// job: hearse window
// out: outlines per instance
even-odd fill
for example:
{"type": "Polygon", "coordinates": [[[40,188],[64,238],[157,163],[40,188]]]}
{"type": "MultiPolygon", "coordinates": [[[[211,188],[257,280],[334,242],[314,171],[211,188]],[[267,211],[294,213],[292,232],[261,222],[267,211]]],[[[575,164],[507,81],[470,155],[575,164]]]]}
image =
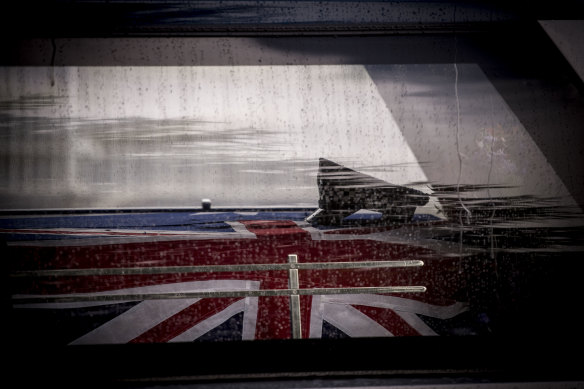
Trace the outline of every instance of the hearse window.
{"type": "MultiPolygon", "coordinates": [[[[283,27],[268,34],[252,30],[196,30],[187,36],[40,37],[21,40],[0,67],[0,232],[6,265],[7,307],[12,336],[24,344],[85,353],[101,345],[125,354],[138,343],[159,347],[185,346],[213,355],[226,346],[231,353],[284,344],[288,351],[301,344],[350,350],[398,338],[412,345],[422,338],[443,339],[444,345],[522,337],[549,338],[548,332],[579,331],[573,320],[558,320],[578,305],[584,219],[583,142],[584,105],[582,82],[538,24],[525,23],[516,28],[502,20],[486,25],[481,15],[465,14],[466,23],[426,30],[422,27],[352,33],[338,26],[336,31],[304,34],[283,27]]],[[[206,370],[182,373],[210,377],[225,371],[205,363],[206,370]]],[[[367,365],[352,361],[351,369],[389,369],[367,358],[367,365]]],[[[147,376],[140,358],[130,377],[147,376]]]]}

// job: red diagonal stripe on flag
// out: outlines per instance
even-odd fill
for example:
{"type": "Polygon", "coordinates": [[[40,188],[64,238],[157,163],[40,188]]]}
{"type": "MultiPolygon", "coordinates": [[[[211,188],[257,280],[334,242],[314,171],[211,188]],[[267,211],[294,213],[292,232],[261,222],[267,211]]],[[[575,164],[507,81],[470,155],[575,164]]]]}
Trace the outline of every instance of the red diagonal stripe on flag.
{"type": "Polygon", "coordinates": [[[225,309],[230,305],[242,298],[236,297],[234,298],[208,298],[200,300],[181,311],[130,341],[130,343],[160,343],[167,342],[190,328],[207,319],[225,309]]]}
{"type": "Polygon", "coordinates": [[[259,238],[273,236],[286,236],[287,238],[302,237],[308,237],[309,233],[298,226],[295,222],[287,220],[240,220],[239,222],[246,226],[247,230],[255,234],[259,238]]]}

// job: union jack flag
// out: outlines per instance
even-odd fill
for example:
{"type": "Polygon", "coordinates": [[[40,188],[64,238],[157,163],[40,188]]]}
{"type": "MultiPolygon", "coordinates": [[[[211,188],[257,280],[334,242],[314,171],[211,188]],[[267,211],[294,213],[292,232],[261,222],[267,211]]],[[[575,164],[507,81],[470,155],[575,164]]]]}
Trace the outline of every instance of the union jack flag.
{"type": "Polygon", "coordinates": [[[456,258],[444,256],[436,248],[388,239],[392,231],[378,228],[340,228],[318,229],[304,222],[310,211],[229,212],[150,212],[53,215],[0,218],[0,230],[7,244],[11,267],[12,318],[17,335],[40,341],[68,344],[81,344],[285,339],[292,337],[291,300],[282,290],[290,290],[289,255],[297,255],[299,265],[298,288],[309,293],[299,295],[301,337],[309,338],[435,335],[469,333],[474,331],[467,304],[460,297],[463,286],[456,258]],[[367,292],[366,288],[406,287],[423,286],[425,291],[389,293],[367,292]],[[402,263],[399,267],[358,267],[364,261],[402,263]],[[326,267],[336,263],[350,264],[345,268],[326,267]],[[332,288],[338,293],[318,293],[332,288]],[[408,266],[421,260],[424,266],[408,266]],[[325,265],[302,268],[308,264],[325,265]]]}

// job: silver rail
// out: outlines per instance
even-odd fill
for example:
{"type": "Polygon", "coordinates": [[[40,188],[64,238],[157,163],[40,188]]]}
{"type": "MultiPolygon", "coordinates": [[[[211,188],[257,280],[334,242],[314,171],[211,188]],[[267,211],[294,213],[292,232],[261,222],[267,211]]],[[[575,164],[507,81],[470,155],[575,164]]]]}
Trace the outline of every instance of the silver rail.
{"type": "Polygon", "coordinates": [[[149,300],[174,299],[214,298],[223,297],[262,297],[306,295],[362,294],[407,293],[425,292],[427,287],[421,286],[391,286],[389,287],[363,287],[329,288],[276,289],[254,290],[212,291],[204,291],[173,293],[99,294],[78,294],[62,295],[40,296],[12,296],[12,303],[17,304],[63,303],[78,302],[128,301],[149,300]]]}
{"type": "Polygon", "coordinates": [[[23,277],[49,277],[72,276],[92,276],[115,275],[137,275],[160,274],[175,274],[221,272],[242,272],[255,271],[288,270],[292,269],[305,270],[352,269],[359,268],[391,268],[414,267],[422,266],[425,264],[420,260],[402,260],[398,261],[375,261],[341,262],[283,263],[261,264],[225,265],[176,266],[144,267],[99,268],[75,269],[34,270],[30,271],[17,271],[10,274],[12,278],[23,277]]]}
{"type": "MultiPolygon", "coordinates": [[[[300,296],[298,293],[299,287],[299,280],[298,269],[292,266],[289,270],[289,287],[293,293],[290,296],[291,324],[292,338],[297,339],[301,338],[301,323],[300,300],[300,296]]],[[[297,255],[293,254],[288,256],[289,264],[292,265],[298,265],[298,260],[297,255]]]]}
{"type": "Polygon", "coordinates": [[[300,288],[299,275],[299,270],[353,269],[360,268],[400,268],[424,266],[423,261],[417,260],[384,261],[324,262],[299,263],[297,254],[290,254],[287,263],[257,264],[225,265],[176,266],[107,268],[65,269],[18,271],[10,274],[12,278],[23,277],[66,277],[89,276],[120,275],[175,274],[221,272],[288,271],[289,282],[287,289],[241,290],[199,291],[176,293],[144,293],[110,294],[101,293],[87,294],[51,295],[44,296],[16,295],[12,296],[12,304],[38,304],[53,303],[134,301],[172,299],[187,299],[233,297],[257,297],[290,296],[290,314],[292,338],[297,339],[302,338],[300,295],[363,294],[414,293],[426,292],[426,287],[422,286],[353,287],[329,288],[300,288]]]}

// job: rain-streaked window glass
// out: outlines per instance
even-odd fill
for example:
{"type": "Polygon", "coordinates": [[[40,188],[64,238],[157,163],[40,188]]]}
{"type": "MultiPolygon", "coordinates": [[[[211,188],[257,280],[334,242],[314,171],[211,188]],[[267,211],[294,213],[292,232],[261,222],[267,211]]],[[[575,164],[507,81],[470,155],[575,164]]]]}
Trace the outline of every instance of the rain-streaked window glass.
{"type": "MultiPolygon", "coordinates": [[[[560,76],[523,68],[456,37],[434,38],[389,37],[301,38],[317,44],[304,46],[293,39],[188,38],[198,57],[181,61],[181,40],[133,44],[147,59],[129,65],[115,65],[118,52],[110,50],[104,63],[96,56],[97,65],[11,66],[0,68],[0,193],[1,203],[0,232],[10,260],[11,313],[17,333],[34,341],[61,344],[145,343],[313,338],[499,335],[536,330],[552,323],[550,318],[532,319],[544,305],[555,299],[563,285],[561,267],[570,267],[582,252],[582,172],[581,91],[560,76]],[[177,56],[178,66],[147,58],[170,52],[177,56]],[[359,49],[365,39],[368,51],[359,49]]],[[[102,54],[101,43],[86,43],[102,54]]],[[[121,40],[120,51],[131,45],[121,40]]]]}

